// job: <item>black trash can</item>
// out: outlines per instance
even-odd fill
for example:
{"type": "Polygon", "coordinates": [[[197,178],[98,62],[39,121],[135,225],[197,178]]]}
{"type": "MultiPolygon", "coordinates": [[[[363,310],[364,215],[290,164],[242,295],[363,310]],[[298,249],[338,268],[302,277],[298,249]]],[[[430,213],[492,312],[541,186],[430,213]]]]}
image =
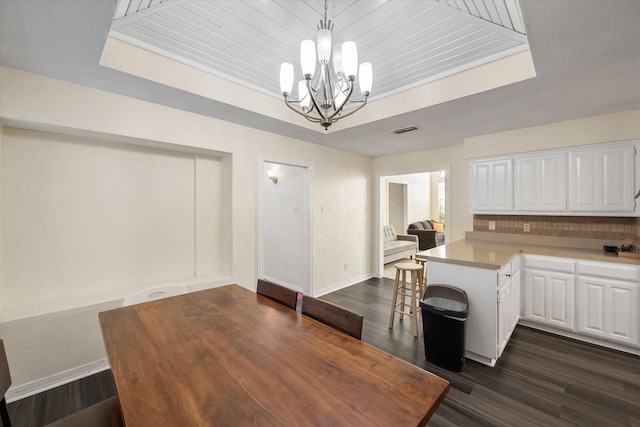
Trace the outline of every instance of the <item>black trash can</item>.
{"type": "Polygon", "coordinates": [[[448,285],[436,284],[431,284],[426,287],[424,299],[420,303],[422,314],[424,334],[425,355],[427,360],[439,366],[452,371],[462,371],[465,363],[465,327],[468,314],[468,299],[465,291],[448,285]]]}

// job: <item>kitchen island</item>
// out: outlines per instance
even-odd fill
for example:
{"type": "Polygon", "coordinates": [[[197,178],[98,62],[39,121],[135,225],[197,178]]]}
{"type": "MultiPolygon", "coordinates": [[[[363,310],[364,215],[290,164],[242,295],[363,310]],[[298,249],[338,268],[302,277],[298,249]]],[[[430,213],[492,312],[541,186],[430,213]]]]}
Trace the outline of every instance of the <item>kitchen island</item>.
{"type": "Polygon", "coordinates": [[[491,366],[496,363],[508,341],[513,330],[518,323],[640,355],[640,333],[638,325],[638,309],[640,305],[640,260],[636,254],[623,254],[619,256],[594,249],[480,240],[468,238],[417,253],[416,258],[427,261],[427,284],[448,284],[465,290],[469,299],[469,312],[466,328],[466,357],[491,366]]]}

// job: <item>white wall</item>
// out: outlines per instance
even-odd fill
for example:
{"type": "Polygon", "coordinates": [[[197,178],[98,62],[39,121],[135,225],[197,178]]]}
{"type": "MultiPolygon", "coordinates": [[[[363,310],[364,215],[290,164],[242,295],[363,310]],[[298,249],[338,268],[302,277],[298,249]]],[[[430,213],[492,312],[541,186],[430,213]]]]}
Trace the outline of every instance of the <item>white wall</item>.
{"type": "MultiPolygon", "coordinates": [[[[319,296],[365,279],[371,276],[371,258],[373,251],[373,242],[370,211],[371,201],[371,159],[339,151],[334,151],[332,160],[330,151],[324,154],[322,164],[314,161],[313,176],[313,210],[312,214],[313,222],[312,276],[313,280],[312,287],[314,296],[319,296]]],[[[322,150],[321,147],[311,145],[314,150],[322,150]]]]}
{"type": "MultiPolygon", "coordinates": [[[[260,131],[230,123],[110,93],[100,91],[0,66],[0,119],[5,126],[22,127],[127,143],[133,140],[161,148],[180,146],[229,153],[222,165],[221,197],[231,205],[229,210],[220,214],[223,221],[229,216],[231,226],[223,230],[222,240],[230,249],[230,281],[254,290],[257,276],[257,216],[259,157],[267,156],[288,158],[313,165],[312,188],[312,282],[314,294],[322,294],[369,277],[371,269],[371,226],[368,208],[371,204],[371,159],[361,156],[260,131]]],[[[60,375],[67,369],[77,372],[90,370],[105,355],[95,321],[97,312],[112,307],[115,299],[85,304],[80,303],[64,312],[66,321],[45,326],[47,318],[59,312],[60,306],[7,318],[5,309],[0,314],[0,336],[6,337],[9,360],[14,376],[14,388],[36,388],[46,380],[60,375]],[[67,337],[72,332],[69,325],[94,325],[89,335],[69,344],[67,337]],[[34,330],[30,342],[15,342],[16,338],[27,325],[34,330]],[[46,354],[46,358],[37,361],[27,356],[35,353],[46,354]],[[45,333],[52,339],[44,341],[37,338],[45,333]]],[[[34,264],[38,270],[42,265],[34,264]]]]}
{"type": "Polygon", "coordinates": [[[418,174],[411,174],[407,176],[408,182],[408,223],[407,225],[417,221],[422,221],[427,219],[431,219],[430,215],[431,207],[431,198],[430,173],[422,173],[418,174]]]}
{"type": "MultiPolygon", "coordinates": [[[[399,184],[405,184],[407,196],[406,218],[404,219],[406,223],[404,227],[393,224],[397,233],[405,233],[408,225],[414,222],[431,219],[433,197],[431,179],[431,173],[409,173],[400,175],[388,176],[383,178],[384,185],[389,186],[394,183],[399,184]]],[[[382,222],[387,223],[392,223],[394,222],[389,220],[390,214],[388,210],[386,201],[398,203],[398,200],[391,200],[391,195],[388,187],[381,193],[382,207],[382,222]]],[[[437,197],[435,201],[437,204],[437,197]]]]}
{"type": "Polygon", "coordinates": [[[466,138],[464,142],[464,151],[466,159],[534,151],[636,139],[640,136],[640,108],[611,114],[589,117],[526,128],[472,137],[466,138]]]}
{"type": "MultiPolygon", "coordinates": [[[[403,173],[416,173],[420,171],[432,171],[448,169],[446,180],[451,200],[447,200],[446,209],[450,219],[446,229],[448,234],[449,241],[458,240],[464,238],[465,230],[471,230],[473,223],[468,207],[468,170],[467,163],[464,154],[462,142],[460,145],[417,152],[381,157],[373,159],[373,172],[375,176],[394,176],[403,173]]],[[[383,198],[387,196],[381,192],[379,196],[383,198]]]]}

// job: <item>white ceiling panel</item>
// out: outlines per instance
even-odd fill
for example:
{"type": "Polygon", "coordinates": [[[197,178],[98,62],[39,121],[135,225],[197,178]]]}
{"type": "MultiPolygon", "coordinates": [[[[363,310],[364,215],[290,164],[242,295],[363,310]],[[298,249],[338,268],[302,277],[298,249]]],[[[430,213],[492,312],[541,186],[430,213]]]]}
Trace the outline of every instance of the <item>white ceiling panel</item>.
{"type": "MultiPolygon", "coordinates": [[[[317,26],[324,13],[323,0],[288,1],[250,0],[118,0],[110,35],[127,42],[277,97],[281,96],[279,89],[279,67],[282,62],[293,62],[297,74],[296,80],[303,79],[299,67],[299,43],[306,38],[316,39],[317,26]]],[[[528,47],[517,0],[441,0],[437,1],[365,0],[344,1],[329,1],[327,15],[334,24],[333,35],[334,44],[353,39],[357,43],[360,62],[371,62],[373,67],[374,81],[371,99],[383,97],[511,54],[528,47]]]]}
{"type": "Polygon", "coordinates": [[[464,13],[469,14],[505,28],[522,34],[526,34],[524,24],[519,5],[517,0],[436,0],[439,2],[464,13]]]}

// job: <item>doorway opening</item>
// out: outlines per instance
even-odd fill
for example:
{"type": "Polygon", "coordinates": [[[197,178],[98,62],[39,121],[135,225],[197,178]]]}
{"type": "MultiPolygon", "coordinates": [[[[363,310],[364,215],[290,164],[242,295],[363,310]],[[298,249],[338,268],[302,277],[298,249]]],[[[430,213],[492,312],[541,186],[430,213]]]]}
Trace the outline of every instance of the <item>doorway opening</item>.
{"type": "Polygon", "coordinates": [[[380,235],[378,273],[377,277],[388,277],[393,278],[393,265],[400,261],[389,262],[385,273],[384,254],[384,238],[381,231],[384,225],[393,225],[397,234],[407,234],[407,230],[410,224],[421,221],[430,221],[443,224],[446,243],[450,230],[446,225],[449,221],[449,214],[447,207],[449,198],[448,167],[439,167],[427,170],[408,172],[390,172],[380,176],[380,203],[379,210],[380,214],[379,231],[380,235]]]}

